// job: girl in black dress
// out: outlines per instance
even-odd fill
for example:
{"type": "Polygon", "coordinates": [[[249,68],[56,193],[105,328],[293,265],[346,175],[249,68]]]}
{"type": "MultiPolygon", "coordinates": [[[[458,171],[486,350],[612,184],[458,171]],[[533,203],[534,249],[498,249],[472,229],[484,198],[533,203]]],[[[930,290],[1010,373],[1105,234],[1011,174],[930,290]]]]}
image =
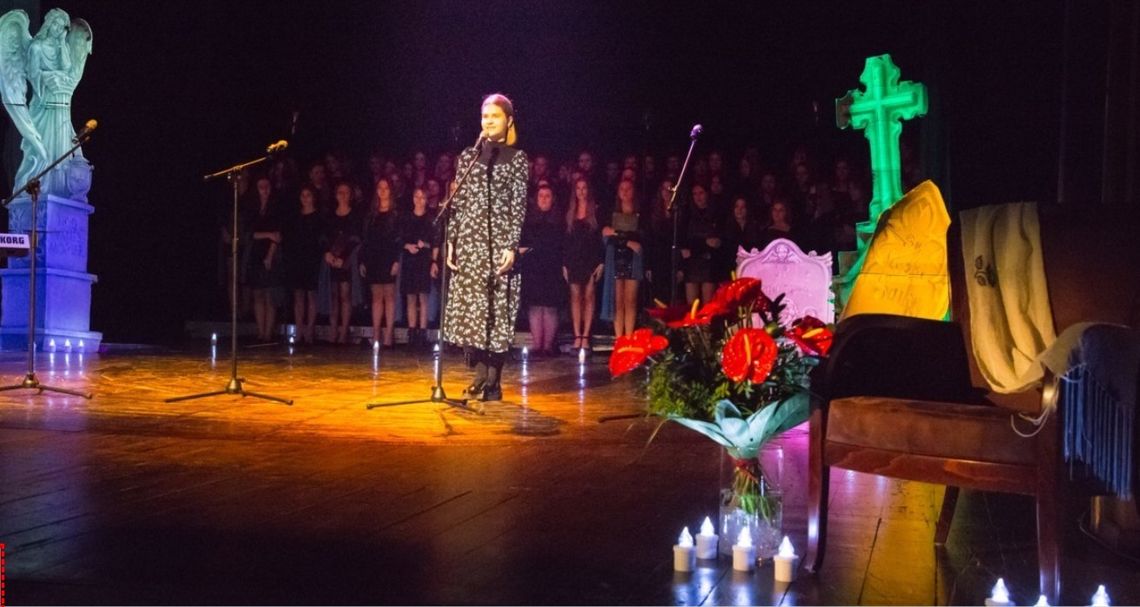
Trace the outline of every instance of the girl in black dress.
{"type": "Polygon", "coordinates": [[[778,197],[769,210],[770,225],[761,232],[759,247],[763,248],[778,238],[788,239],[800,246],[792,221],[792,214],[788,203],[778,197]]]}
{"type": "Polygon", "coordinates": [[[549,184],[544,182],[536,190],[534,208],[524,223],[520,245],[522,282],[522,304],[527,307],[534,354],[538,356],[556,356],[555,342],[559,319],[559,307],[565,302],[564,281],[559,278],[563,257],[563,241],[566,235],[565,224],[554,209],[554,194],[549,184]]]}
{"type": "Polygon", "coordinates": [[[377,182],[375,191],[374,208],[367,221],[360,257],[359,272],[369,286],[371,293],[372,336],[374,340],[380,340],[380,324],[384,320],[382,346],[391,347],[395,316],[396,281],[400,271],[400,253],[402,242],[397,211],[388,179],[382,179],[377,182]]]}
{"type": "Polygon", "coordinates": [[[749,205],[747,200],[742,194],[734,198],[730,216],[722,228],[721,236],[723,240],[720,275],[725,279],[736,267],[736,255],[741,248],[748,252],[759,247],[761,240],[761,230],[759,224],[752,219],[749,205]]]}
{"type": "Polygon", "coordinates": [[[323,215],[317,210],[317,194],[311,185],[303,185],[299,192],[300,210],[286,225],[283,241],[287,285],[292,290],[294,318],[300,342],[308,344],[313,344],[317,311],[317,293],[321,259],[325,244],[325,223],[323,215]]]}
{"type": "Polygon", "coordinates": [[[613,291],[613,319],[615,337],[633,334],[638,308],[638,289],[644,273],[642,241],[644,237],[639,218],[634,182],[630,180],[624,180],[618,184],[615,207],[611,222],[602,231],[606,246],[606,288],[613,291]]]}
{"type": "Polygon", "coordinates": [[[272,339],[276,316],[277,303],[282,285],[281,265],[280,260],[281,226],[269,176],[262,176],[256,181],[257,197],[257,207],[251,215],[249,224],[250,236],[246,253],[246,279],[252,293],[254,314],[257,327],[259,341],[267,342],[272,339]]]}
{"type": "MultiPolygon", "coordinates": [[[[651,227],[649,237],[649,251],[647,259],[646,277],[649,281],[653,299],[668,304],[676,303],[671,301],[675,294],[675,285],[680,282],[679,275],[684,270],[679,260],[675,267],[671,259],[673,252],[674,211],[669,208],[672,195],[673,181],[666,179],[660,182],[652,207],[651,227]]],[[[679,237],[683,236],[683,225],[677,225],[679,237]]]]}
{"type": "Polygon", "coordinates": [[[426,344],[426,335],[428,315],[428,296],[431,290],[431,260],[435,229],[432,215],[428,210],[428,197],[425,187],[417,187],[413,189],[412,203],[412,212],[404,217],[400,227],[403,247],[403,260],[400,267],[400,285],[406,301],[406,316],[408,328],[408,342],[411,347],[419,348],[426,344]]]}
{"type": "Polygon", "coordinates": [[[685,260],[685,290],[687,300],[690,304],[699,297],[703,303],[712,299],[718,279],[716,259],[718,258],[722,243],[719,236],[719,224],[716,212],[710,205],[707,191],[704,186],[697,184],[692,187],[692,205],[685,220],[682,256],[685,260]]]}
{"type": "Polygon", "coordinates": [[[588,348],[595,303],[596,284],[601,278],[604,268],[603,247],[596,214],[596,206],[587,179],[579,178],[574,185],[574,195],[566,217],[567,234],[563,265],[563,277],[569,285],[571,317],[575,334],[574,349],[588,348]]]}
{"type": "Polygon", "coordinates": [[[353,192],[350,184],[342,182],[336,186],[335,193],[336,206],[328,218],[326,229],[326,250],[323,258],[330,271],[330,308],[329,312],[330,332],[330,342],[338,344],[347,344],[348,327],[351,319],[352,305],[352,262],[361,242],[360,218],[351,205],[353,192]]]}

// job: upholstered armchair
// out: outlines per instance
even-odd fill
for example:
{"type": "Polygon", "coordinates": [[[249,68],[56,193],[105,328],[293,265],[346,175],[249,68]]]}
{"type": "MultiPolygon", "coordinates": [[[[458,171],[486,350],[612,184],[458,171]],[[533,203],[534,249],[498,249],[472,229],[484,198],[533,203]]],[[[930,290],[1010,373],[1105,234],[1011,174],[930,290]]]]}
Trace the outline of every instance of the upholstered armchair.
{"type": "MultiPolygon", "coordinates": [[[[1038,550],[1041,590],[1056,605],[1060,599],[1062,526],[1074,522],[1065,514],[1061,491],[1068,491],[1070,468],[1064,461],[1065,407],[1053,377],[1047,373],[1039,389],[1012,395],[989,394],[973,359],[958,227],[952,224],[948,240],[953,323],[879,314],[856,315],[839,323],[830,356],[812,381],[817,397],[810,416],[808,544],[805,567],[817,572],[823,563],[827,532],[827,505],[831,467],[948,486],[933,540],[942,545],[948,537],[959,488],[1030,495],[1036,499],[1038,550]],[[1016,416],[1020,413],[1036,416],[1047,410],[1052,412],[1038,429],[1016,416]]],[[[1053,216],[1041,214],[1041,236],[1050,303],[1057,334],[1078,321],[1098,321],[1136,326],[1140,316],[1137,279],[1140,274],[1140,256],[1135,222],[1053,216]]],[[[1136,329],[1113,327],[1125,342],[1140,339],[1136,329]]],[[[1135,385],[1139,369],[1132,363],[1130,381],[1135,385]]]]}

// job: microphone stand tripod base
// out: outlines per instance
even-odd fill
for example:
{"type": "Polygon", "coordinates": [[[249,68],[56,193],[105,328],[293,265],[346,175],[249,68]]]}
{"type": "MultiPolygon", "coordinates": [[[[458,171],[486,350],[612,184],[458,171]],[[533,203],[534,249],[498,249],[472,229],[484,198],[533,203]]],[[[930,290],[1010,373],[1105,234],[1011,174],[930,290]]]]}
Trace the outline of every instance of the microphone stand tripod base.
{"type": "Polygon", "coordinates": [[[450,407],[467,411],[480,415],[485,415],[485,409],[483,403],[466,399],[458,400],[448,398],[442,386],[438,384],[432,387],[432,393],[430,399],[419,399],[386,403],[371,403],[366,405],[366,410],[371,410],[376,408],[380,408],[414,404],[433,403],[444,404],[450,407]]]}
{"type": "Polygon", "coordinates": [[[37,390],[41,395],[44,391],[65,394],[81,397],[90,400],[93,395],[89,393],[66,389],[53,387],[42,384],[38,379],[35,372],[28,372],[25,376],[21,383],[0,387],[0,392],[21,389],[32,389],[37,390]]]}
{"type": "Polygon", "coordinates": [[[169,403],[207,397],[225,395],[235,395],[243,397],[252,397],[277,402],[288,405],[293,405],[293,400],[247,391],[242,387],[242,378],[232,377],[227,384],[224,389],[220,390],[203,393],[170,398],[163,401],[169,403]]]}

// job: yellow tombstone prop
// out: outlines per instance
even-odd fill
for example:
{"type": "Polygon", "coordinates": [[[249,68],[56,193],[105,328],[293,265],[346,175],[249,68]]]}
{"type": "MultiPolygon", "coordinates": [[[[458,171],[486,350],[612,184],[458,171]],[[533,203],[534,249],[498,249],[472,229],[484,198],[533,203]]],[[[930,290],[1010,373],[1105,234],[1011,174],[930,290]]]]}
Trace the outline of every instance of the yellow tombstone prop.
{"type": "Polygon", "coordinates": [[[941,193],[929,179],[915,187],[893,206],[882,214],[848,301],[843,310],[842,318],[869,313],[881,313],[939,320],[947,319],[950,305],[950,287],[947,251],[947,231],[950,221],[941,193]]]}

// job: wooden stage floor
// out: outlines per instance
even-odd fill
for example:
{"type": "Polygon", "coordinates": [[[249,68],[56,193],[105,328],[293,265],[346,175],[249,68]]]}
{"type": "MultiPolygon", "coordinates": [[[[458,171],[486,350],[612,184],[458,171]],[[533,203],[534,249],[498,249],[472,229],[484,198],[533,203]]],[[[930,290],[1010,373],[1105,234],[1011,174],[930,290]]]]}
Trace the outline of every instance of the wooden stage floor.
{"type": "MultiPolygon", "coordinates": [[[[489,405],[484,417],[432,403],[365,411],[365,403],[430,396],[431,358],[408,353],[316,348],[289,355],[282,350],[246,349],[240,371],[248,389],[293,398],[293,407],[229,395],[165,405],[163,398],[224,387],[230,371],[224,351],[213,361],[206,351],[40,356],[41,381],[95,392],[93,401],[25,391],[0,393],[0,543],[6,544],[9,604],[501,604],[980,604],[997,575],[1003,576],[1019,604],[1033,604],[1037,595],[1032,503],[1021,497],[964,492],[948,546],[936,551],[931,539],[943,488],[840,471],[833,475],[829,552],[823,573],[774,586],[770,564],[751,575],[734,574],[726,561],[691,575],[674,575],[671,547],[681,527],[713,514],[723,466],[718,449],[709,440],[669,425],[646,447],[657,422],[643,418],[598,423],[600,417],[641,412],[634,379],[610,380],[603,355],[582,366],[571,358],[507,364],[506,402],[489,405]]],[[[1083,597],[1105,582],[1116,604],[1140,602],[1136,565],[1110,556],[1074,531],[1067,581],[1083,597]]],[[[793,429],[765,454],[770,461],[782,461],[786,530],[801,553],[805,542],[806,430],[793,429]]],[[[458,356],[446,356],[447,392],[457,396],[469,375],[458,356]]],[[[0,377],[9,383],[23,378],[23,354],[0,354],[0,377]]]]}

